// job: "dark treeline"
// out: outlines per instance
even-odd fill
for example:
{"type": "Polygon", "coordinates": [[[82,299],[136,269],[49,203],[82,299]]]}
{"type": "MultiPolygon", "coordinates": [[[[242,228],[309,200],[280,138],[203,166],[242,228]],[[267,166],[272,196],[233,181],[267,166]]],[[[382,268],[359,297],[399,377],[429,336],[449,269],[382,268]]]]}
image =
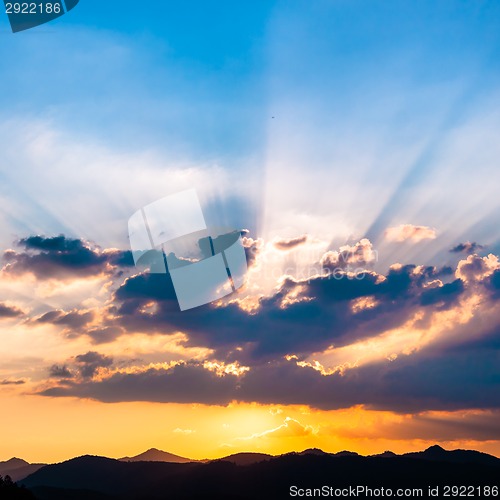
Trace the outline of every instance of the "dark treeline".
{"type": "Polygon", "coordinates": [[[34,500],[35,498],[33,494],[28,490],[23,487],[17,486],[8,475],[4,478],[0,475],[0,500],[34,500]]]}

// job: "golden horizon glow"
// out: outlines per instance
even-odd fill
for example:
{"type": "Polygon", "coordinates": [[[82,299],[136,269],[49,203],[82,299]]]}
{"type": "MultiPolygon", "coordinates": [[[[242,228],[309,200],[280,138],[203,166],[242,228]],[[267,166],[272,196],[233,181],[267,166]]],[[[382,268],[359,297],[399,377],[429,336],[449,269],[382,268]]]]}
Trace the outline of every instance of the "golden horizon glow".
{"type": "Polygon", "coordinates": [[[0,406],[10,409],[0,414],[0,426],[3,430],[0,461],[16,457],[35,463],[53,463],[88,454],[118,458],[137,455],[151,448],[156,448],[195,460],[214,459],[240,452],[259,452],[275,455],[312,448],[320,448],[327,452],[352,451],[364,455],[375,454],[390,450],[396,453],[419,451],[437,443],[447,449],[463,448],[472,449],[500,456],[500,441],[486,440],[439,438],[447,424],[471,420],[479,423],[494,420],[499,415],[489,411],[426,412],[416,416],[356,407],[350,409],[323,411],[304,406],[264,405],[253,403],[232,403],[227,406],[192,404],[130,403],[104,403],[73,398],[51,398],[13,394],[12,390],[3,388],[0,392],[0,406]]]}

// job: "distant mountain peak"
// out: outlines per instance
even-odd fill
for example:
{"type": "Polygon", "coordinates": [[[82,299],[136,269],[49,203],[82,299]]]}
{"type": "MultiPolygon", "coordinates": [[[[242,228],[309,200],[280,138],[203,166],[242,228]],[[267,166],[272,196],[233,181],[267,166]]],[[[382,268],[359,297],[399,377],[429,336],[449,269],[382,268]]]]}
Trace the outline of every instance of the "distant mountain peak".
{"type": "Polygon", "coordinates": [[[0,464],[7,466],[12,466],[12,467],[29,465],[30,464],[26,461],[22,459],[15,457],[12,458],[4,462],[0,462],[0,464]]]}
{"type": "Polygon", "coordinates": [[[322,450],[318,448],[308,448],[300,453],[300,455],[308,454],[321,455],[329,455],[329,453],[325,452],[322,450]]]}
{"type": "Polygon", "coordinates": [[[335,456],[341,457],[344,456],[352,456],[352,457],[356,456],[360,456],[358,453],[349,451],[348,450],[344,450],[337,453],[335,453],[335,456]]]}
{"type": "Polygon", "coordinates": [[[413,452],[404,454],[403,456],[409,458],[424,459],[434,461],[443,461],[453,463],[481,463],[486,465],[491,464],[495,465],[499,463],[500,459],[482,452],[471,450],[464,450],[460,449],[452,450],[446,450],[438,445],[434,445],[421,452],[413,452]]]}
{"type": "Polygon", "coordinates": [[[267,460],[274,457],[268,454],[255,452],[239,452],[213,461],[226,461],[231,462],[237,465],[249,465],[267,460]]]}
{"type": "Polygon", "coordinates": [[[181,463],[194,462],[195,460],[188,458],[180,456],[155,448],[151,448],[146,451],[138,455],[130,457],[124,457],[119,459],[120,461],[131,462],[145,461],[156,462],[162,462],[181,463]]]}
{"type": "Polygon", "coordinates": [[[387,450],[382,453],[373,455],[371,455],[372,457],[385,458],[393,458],[398,456],[397,454],[389,450],[387,450]]]}
{"type": "Polygon", "coordinates": [[[435,444],[426,449],[425,452],[446,452],[446,450],[440,446],[436,444],[435,444]]]}
{"type": "Polygon", "coordinates": [[[32,464],[22,459],[14,457],[4,462],[0,462],[0,476],[10,476],[13,481],[18,481],[37,471],[46,464],[32,464]]]}

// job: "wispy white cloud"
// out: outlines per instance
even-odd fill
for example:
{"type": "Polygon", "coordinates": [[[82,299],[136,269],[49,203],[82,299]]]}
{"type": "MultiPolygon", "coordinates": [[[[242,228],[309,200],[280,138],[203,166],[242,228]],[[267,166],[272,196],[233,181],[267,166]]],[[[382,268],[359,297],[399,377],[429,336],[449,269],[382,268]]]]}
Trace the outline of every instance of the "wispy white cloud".
{"type": "Polygon", "coordinates": [[[279,439],[293,437],[299,437],[308,436],[317,432],[312,426],[301,424],[299,421],[289,417],[286,417],[282,424],[275,428],[258,433],[256,433],[246,437],[236,438],[237,441],[247,441],[261,439],[270,439],[277,438],[279,439]]]}
{"type": "Polygon", "coordinates": [[[175,428],[172,432],[176,434],[189,435],[190,435],[196,432],[195,430],[189,429],[175,428]]]}

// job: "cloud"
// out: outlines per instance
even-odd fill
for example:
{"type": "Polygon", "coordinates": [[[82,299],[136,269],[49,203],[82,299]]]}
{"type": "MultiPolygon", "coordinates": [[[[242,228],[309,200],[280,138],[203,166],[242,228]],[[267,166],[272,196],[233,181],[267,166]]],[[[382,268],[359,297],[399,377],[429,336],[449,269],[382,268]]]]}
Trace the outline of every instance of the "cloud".
{"type": "Polygon", "coordinates": [[[94,313],[91,311],[81,311],[77,310],[69,312],[65,312],[61,310],[53,310],[55,311],[50,311],[34,319],[34,322],[41,323],[49,323],[67,327],[71,329],[80,329],[94,320],[94,313]]]}
{"type": "Polygon", "coordinates": [[[5,318],[11,318],[18,317],[24,314],[23,311],[15,307],[6,305],[7,304],[1,303],[0,304],[0,319],[5,318]]]}
{"type": "MultiPolygon", "coordinates": [[[[55,397],[73,396],[94,399],[105,402],[140,401],[226,405],[233,401],[280,405],[305,405],[324,410],[342,409],[362,405],[369,409],[389,410],[405,414],[426,411],[454,411],[472,408],[500,410],[500,401],[497,396],[500,389],[499,367],[500,351],[500,325],[475,340],[467,338],[458,343],[438,348],[431,346],[416,352],[351,368],[343,373],[337,372],[327,375],[295,358],[279,359],[252,367],[248,371],[231,372],[209,370],[204,363],[188,362],[174,363],[166,367],[140,369],[104,374],[98,379],[85,380],[41,390],[40,394],[55,397]]],[[[298,428],[294,422],[289,422],[287,426],[278,428],[281,433],[296,432],[298,428]]]]}
{"type": "MultiPolygon", "coordinates": [[[[377,258],[368,238],[324,255],[324,265],[342,267],[337,275],[316,275],[303,280],[284,275],[270,295],[251,296],[256,306],[250,310],[244,307],[245,296],[233,295],[230,300],[206,305],[185,313],[180,312],[170,275],[142,273],[122,278],[115,257],[125,253],[86,246],[79,240],[35,238],[22,240],[29,258],[46,253],[59,258],[58,252],[89,252],[102,261],[94,271],[112,273],[115,278],[109,299],[100,309],[54,309],[29,321],[58,325],[89,337],[93,343],[109,342],[123,335],[139,333],[146,335],[183,335],[182,349],[207,349],[205,361],[176,361],[168,366],[156,366],[135,364],[91,351],[51,367],[48,380],[40,393],[47,396],[73,396],[109,402],[122,401],[147,401],[228,405],[232,400],[273,404],[304,404],[323,409],[345,408],[357,405],[400,412],[485,407],[495,408],[495,392],[498,388],[498,343],[494,341],[498,325],[492,321],[500,294],[500,265],[496,256],[469,255],[458,263],[456,269],[394,264],[385,274],[363,269],[377,258]],[[369,362],[353,356],[340,371],[343,353],[355,354],[356,348],[365,344],[383,347],[369,362]],[[471,331],[476,342],[465,345],[464,338],[471,339],[471,331]],[[339,363],[328,365],[330,353],[339,363]],[[352,272],[348,266],[355,266],[365,270],[352,272]],[[385,354],[386,346],[398,346],[385,354]],[[483,333],[491,325],[491,333],[483,333]],[[476,321],[480,314],[482,323],[476,321]]],[[[258,248],[257,240],[247,239],[246,246],[258,248]]],[[[289,422],[280,432],[296,428],[294,422],[289,422]]]]}
{"type": "Polygon", "coordinates": [[[25,238],[19,240],[18,244],[24,247],[28,250],[38,250],[52,252],[70,252],[82,249],[82,244],[81,240],[69,239],[62,235],[55,237],[45,237],[37,235],[39,236],[32,236],[25,238]]]}
{"type": "Polygon", "coordinates": [[[185,429],[177,428],[172,431],[172,432],[177,434],[188,435],[195,433],[197,431],[190,429],[185,429]]]}
{"type": "Polygon", "coordinates": [[[303,244],[307,241],[308,237],[307,235],[303,235],[298,237],[290,239],[279,239],[273,242],[274,247],[279,250],[286,251],[291,250],[303,244]]]}
{"type": "Polygon", "coordinates": [[[403,224],[396,227],[388,228],[385,232],[385,236],[389,241],[398,242],[402,242],[410,240],[414,242],[419,242],[426,239],[434,239],[437,237],[437,233],[435,229],[425,226],[418,226],[410,224],[403,224]]]}
{"type": "Polygon", "coordinates": [[[500,269],[497,269],[490,275],[486,282],[486,284],[487,288],[493,292],[493,294],[494,298],[499,299],[500,297],[500,269]]]}
{"type": "Polygon", "coordinates": [[[437,304],[450,305],[457,302],[458,297],[464,292],[464,282],[460,279],[453,280],[453,282],[430,288],[422,292],[420,299],[420,303],[425,306],[430,305],[437,304]]]}
{"type": "Polygon", "coordinates": [[[62,379],[66,379],[73,378],[74,374],[70,371],[67,365],[59,365],[55,364],[50,367],[49,372],[49,377],[54,378],[62,379]]]}
{"type": "Polygon", "coordinates": [[[113,341],[117,338],[125,333],[125,331],[122,327],[118,326],[104,326],[102,327],[92,328],[84,330],[84,334],[88,336],[93,344],[102,344],[109,343],[113,341]]]}
{"type": "Polygon", "coordinates": [[[74,338],[78,336],[87,336],[90,340],[92,344],[101,344],[110,343],[121,335],[125,333],[124,329],[117,325],[108,325],[106,315],[109,311],[107,308],[92,310],[73,310],[68,312],[61,310],[57,310],[49,311],[28,321],[29,325],[46,324],[50,324],[63,327],[63,332],[67,338],[74,338]]]}
{"type": "Polygon", "coordinates": [[[364,238],[354,245],[350,246],[350,245],[341,246],[339,251],[329,251],[323,255],[320,261],[323,268],[333,271],[347,269],[352,267],[363,268],[377,260],[377,254],[373,249],[372,243],[368,239],[364,238]]]}
{"type": "Polygon", "coordinates": [[[258,239],[254,239],[245,235],[242,239],[242,243],[246,254],[247,262],[249,267],[254,264],[259,253],[261,252],[263,244],[263,240],[259,238],[258,239]]]}
{"type": "Polygon", "coordinates": [[[464,253],[468,254],[475,253],[484,249],[484,246],[479,244],[475,242],[471,242],[467,242],[458,244],[450,249],[451,254],[452,253],[464,253]]]}
{"type": "Polygon", "coordinates": [[[265,431],[260,433],[256,433],[250,436],[241,438],[237,438],[237,440],[245,440],[243,441],[258,439],[276,438],[280,439],[292,437],[301,437],[308,436],[314,433],[314,429],[310,426],[302,424],[298,421],[289,417],[286,417],[283,423],[276,428],[265,431]]]}
{"type": "Polygon", "coordinates": [[[474,346],[466,343],[444,349],[428,349],[412,355],[399,356],[396,360],[384,360],[348,370],[343,374],[337,373],[326,376],[310,367],[296,365],[293,360],[254,368],[241,380],[239,397],[247,401],[258,401],[262,403],[305,404],[322,409],[336,409],[362,405],[369,408],[407,413],[428,410],[459,410],[467,408],[500,408],[500,401],[496,395],[500,389],[499,373],[500,345],[495,346],[491,343],[500,330],[496,330],[488,337],[483,339],[474,346]]]}
{"type": "Polygon", "coordinates": [[[491,275],[496,270],[500,269],[500,263],[498,257],[492,254],[485,257],[481,257],[475,254],[473,255],[469,255],[466,260],[461,260],[458,264],[457,269],[455,274],[457,278],[461,279],[465,282],[478,282],[491,275]]]}
{"type": "Polygon", "coordinates": [[[99,368],[103,368],[110,367],[113,363],[113,359],[109,357],[105,356],[93,351],[90,351],[85,354],[76,356],[75,360],[79,364],[79,368],[81,376],[85,378],[92,378],[98,370],[99,368]]]}
{"type": "Polygon", "coordinates": [[[303,356],[326,349],[331,345],[342,346],[364,338],[375,336],[404,324],[422,308],[427,316],[440,310],[453,307],[459,300],[464,291],[459,281],[453,284],[434,283],[432,290],[428,285],[441,275],[441,270],[431,267],[409,265],[391,268],[385,276],[369,271],[358,274],[342,272],[335,276],[318,276],[306,280],[284,279],[273,295],[255,299],[256,307],[250,312],[239,306],[237,297],[228,303],[200,307],[185,314],[179,311],[172,283],[168,275],[139,274],[126,279],[115,293],[115,306],[112,321],[126,331],[170,334],[181,330],[187,335],[186,346],[210,348],[214,351],[214,357],[228,361],[237,361],[250,366],[293,353],[303,356]],[[364,297],[372,297],[374,306],[360,311],[353,311],[353,302],[364,297]],[[143,310],[151,302],[155,303],[154,313],[143,310]]]}
{"type": "Polygon", "coordinates": [[[500,435],[500,411],[496,410],[494,411],[471,411],[455,412],[458,414],[438,413],[431,412],[416,415],[408,422],[401,426],[392,426],[392,437],[399,439],[403,439],[450,440],[471,439],[479,441],[497,440],[500,435]]]}
{"type": "Polygon", "coordinates": [[[91,380],[45,389],[39,394],[52,397],[63,396],[73,396],[96,399],[105,402],[142,401],[215,404],[226,405],[234,398],[238,377],[232,374],[220,374],[205,368],[200,363],[179,363],[167,368],[150,368],[142,371],[132,372],[116,372],[98,381],[91,380]]]}
{"type": "Polygon", "coordinates": [[[379,439],[382,435],[384,439],[395,440],[404,440],[448,441],[467,440],[482,441],[497,440],[500,433],[500,410],[466,410],[450,412],[437,412],[433,411],[399,416],[386,420],[383,414],[370,425],[363,425],[356,427],[342,427],[334,425],[322,427],[322,431],[342,438],[355,439],[379,439]]]}
{"type": "Polygon", "coordinates": [[[9,380],[5,379],[0,381],[0,386],[18,385],[22,385],[26,383],[26,381],[24,380],[9,380]]]}
{"type": "Polygon", "coordinates": [[[54,237],[33,236],[19,240],[16,245],[24,248],[23,253],[12,250],[5,251],[3,257],[6,263],[2,271],[14,275],[21,275],[27,273],[32,273],[39,279],[78,277],[97,275],[104,272],[113,272],[116,267],[133,267],[133,262],[131,253],[127,251],[111,250],[104,251],[80,239],[69,239],[62,235],[54,237]]]}

